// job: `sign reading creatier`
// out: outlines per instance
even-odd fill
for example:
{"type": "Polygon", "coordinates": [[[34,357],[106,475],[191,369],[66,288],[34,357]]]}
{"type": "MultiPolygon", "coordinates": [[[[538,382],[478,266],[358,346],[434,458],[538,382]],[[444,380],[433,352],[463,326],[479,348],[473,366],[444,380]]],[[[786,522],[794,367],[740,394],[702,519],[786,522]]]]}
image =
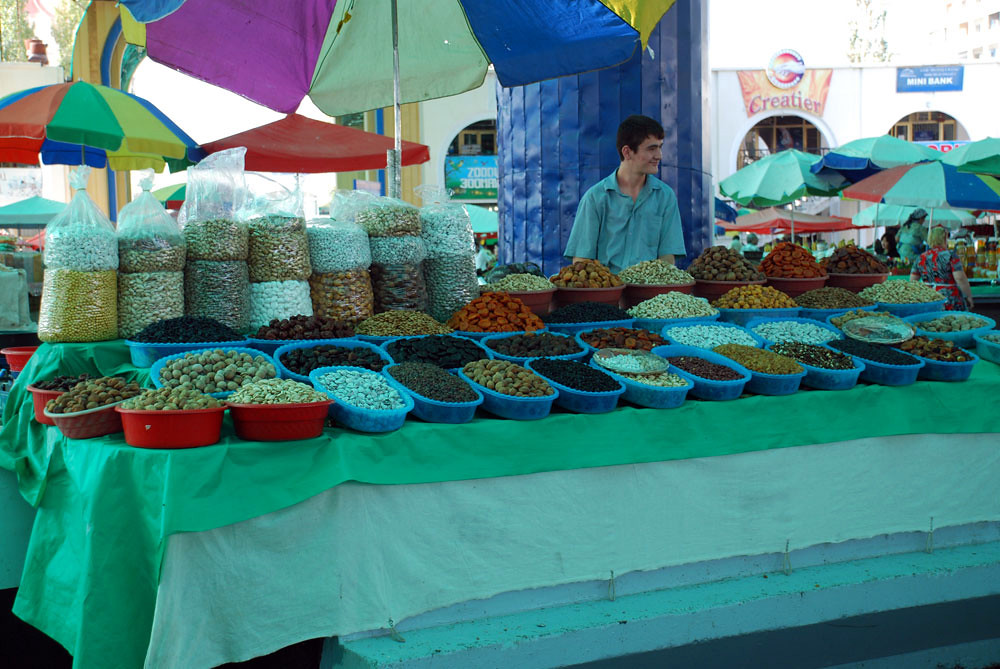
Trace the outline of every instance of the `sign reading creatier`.
{"type": "Polygon", "coordinates": [[[822,117],[832,76],[832,69],[806,70],[802,56],[792,49],[783,49],[773,55],[766,70],[738,71],[747,117],[775,110],[798,110],[822,117]]]}
{"type": "Polygon", "coordinates": [[[929,66],[897,68],[897,77],[896,92],[963,91],[964,66],[957,65],[955,66],[929,66]]]}
{"type": "Polygon", "coordinates": [[[445,157],[445,186],[453,191],[453,198],[459,200],[496,200],[498,192],[498,177],[496,155],[461,155],[445,157]]]}

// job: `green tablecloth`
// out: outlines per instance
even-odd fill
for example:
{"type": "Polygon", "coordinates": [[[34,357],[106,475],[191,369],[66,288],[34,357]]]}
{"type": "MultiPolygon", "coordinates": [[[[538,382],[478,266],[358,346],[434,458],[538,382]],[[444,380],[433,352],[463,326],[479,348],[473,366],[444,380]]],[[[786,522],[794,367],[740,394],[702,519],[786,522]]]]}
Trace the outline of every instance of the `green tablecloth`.
{"type": "Polygon", "coordinates": [[[368,435],[334,428],[318,439],[288,443],[255,443],[236,440],[227,419],[221,444],[200,449],[161,451],[128,448],[120,435],[88,440],[72,440],[31,420],[32,408],[24,388],[31,380],[69,373],[122,374],[145,380],[149,372],[133,368],[120,341],[88,345],[43,345],[28,364],[11,393],[0,434],[0,466],[17,471],[23,496],[38,509],[14,612],[65,645],[80,666],[133,667],[142,663],[149,636],[164,541],[171,533],[212,529],[290,506],[348,480],[379,484],[419,483],[526,474],[535,472],[710,456],[888,435],[930,433],[981,433],[997,431],[993,397],[1000,391],[1000,368],[986,361],[977,366],[970,381],[959,384],[920,382],[902,389],[867,385],[843,392],[802,392],[786,397],[751,396],[725,403],[690,401],[678,409],[661,411],[623,407],[604,415],[555,414],[543,420],[524,423],[483,417],[461,426],[428,424],[412,419],[394,434],[368,435]]]}

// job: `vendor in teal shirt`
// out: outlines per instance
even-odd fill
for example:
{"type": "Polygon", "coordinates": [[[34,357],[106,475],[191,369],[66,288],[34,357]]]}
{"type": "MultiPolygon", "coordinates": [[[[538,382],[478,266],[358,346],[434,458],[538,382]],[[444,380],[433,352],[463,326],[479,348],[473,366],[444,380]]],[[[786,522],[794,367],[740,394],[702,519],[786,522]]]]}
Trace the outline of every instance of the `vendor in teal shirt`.
{"type": "Polygon", "coordinates": [[[564,255],[574,260],[597,259],[616,273],[631,265],[658,258],[673,264],[675,256],[684,256],[686,252],[676,196],[670,187],[656,177],[661,159],[664,133],[662,126],[650,117],[635,115],[624,120],[618,128],[617,145],[621,163],[616,171],[590,188],[581,199],[564,255]]]}

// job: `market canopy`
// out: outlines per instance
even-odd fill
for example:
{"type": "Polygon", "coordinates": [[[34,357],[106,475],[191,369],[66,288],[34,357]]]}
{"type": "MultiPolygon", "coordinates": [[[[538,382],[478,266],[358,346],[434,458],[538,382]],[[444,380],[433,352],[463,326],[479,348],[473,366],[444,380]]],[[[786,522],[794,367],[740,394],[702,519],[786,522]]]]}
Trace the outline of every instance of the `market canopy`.
{"type": "MultiPolygon", "coordinates": [[[[889,227],[902,225],[918,207],[901,205],[878,204],[870,206],[856,214],[853,219],[855,225],[861,227],[882,226],[889,227]]],[[[975,224],[976,217],[967,211],[956,209],[934,209],[934,222],[949,227],[957,227],[975,224]]]]}
{"type": "Polygon", "coordinates": [[[889,135],[883,135],[878,137],[864,138],[852,141],[830,151],[815,162],[811,167],[811,171],[816,174],[837,174],[854,183],[885,169],[932,160],[941,160],[945,155],[936,150],[889,135]]]}
{"type": "Polygon", "coordinates": [[[826,216],[806,214],[801,212],[794,212],[794,221],[790,210],[771,207],[759,211],[755,211],[738,217],[734,223],[723,222],[719,223],[726,231],[768,233],[773,230],[790,231],[794,222],[795,231],[800,233],[815,232],[827,232],[849,230],[855,227],[849,218],[838,216],[826,216]]]}
{"type": "Polygon", "coordinates": [[[498,216],[497,212],[476,205],[466,204],[465,208],[469,215],[473,232],[477,234],[486,234],[498,232],[498,216]]]}
{"type": "MultiPolygon", "coordinates": [[[[204,144],[200,147],[208,154],[238,147],[246,147],[245,169],[255,171],[297,173],[321,173],[384,169],[387,163],[387,151],[395,146],[393,138],[342,125],[338,125],[312,119],[296,114],[290,114],[284,118],[269,124],[204,144]]],[[[402,141],[402,166],[414,165],[429,161],[429,147],[415,142],[402,141]]]]}
{"type": "Polygon", "coordinates": [[[51,200],[36,196],[0,207],[0,228],[27,227],[39,227],[44,226],[53,218],[65,209],[66,203],[51,200]]]}

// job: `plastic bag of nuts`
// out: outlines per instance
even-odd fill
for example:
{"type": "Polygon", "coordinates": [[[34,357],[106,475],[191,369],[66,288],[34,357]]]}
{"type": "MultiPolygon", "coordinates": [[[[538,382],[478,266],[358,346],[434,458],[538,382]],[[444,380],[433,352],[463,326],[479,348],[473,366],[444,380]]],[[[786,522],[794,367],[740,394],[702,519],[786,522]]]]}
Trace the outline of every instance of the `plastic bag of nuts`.
{"type": "Polygon", "coordinates": [[[324,274],[359,269],[366,269],[371,265],[372,259],[368,234],[359,225],[328,219],[313,219],[308,222],[306,231],[308,240],[310,259],[314,274],[324,274]]]}
{"type": "Polygon", "coordinates": [[[448,320],[453,313],[478,296],[480,292],[478,280],[475,269],[475,257],[471,255],[445,255],[428,258],[424,263],[424,277],[427,287],[429,313],[437,320],[444,322],[448,320]]]}
{"type": "Polygon", "coordinates": [[[408,235],[419,235],[421,231],[419,211],[416,207],[396,198],[382,197],[373,201],[366,207],[356,213],[355,222],[365,230],[370,237],[388,237],[408,235]]]}
{"type": "Polygon", "coordinates": [[[118,335],[118,316],[117,273],[113,270],[97,272],[83,272],[65,269],[51,269],[46,271],[39,314],[38,333],[39,339],[44,342],[90,342],[116,339],[118,335]]]}
{"type": "Polygon", "coordinates": [[[250,328],[255,330],[267,324],[275,319],[281,319],[299,315],[312,316],[313,312],[309,286],[306,281],[276,281],[274,282],[254,283],[250,284],[250,328]]]}
{"type": "Polygon", "coordinates": [[[278,215],[268,215],[249,220],[249,255],[248,260],[250,279],[252,283],[283,281],[305,281],[311,273],[308,239],[304,219],[300,217],[290,217],[278,215]]]}
{"type": "Polygon", "coordinates": [[[337,320],[356,323],[368,318],[374,314],[374,297],[370,274],[366,268],[329,273],[314,274],[309,278],[310,295],[315,315],[337,320]]]}
{"type": "Polygon", "coordinates": [[[244,332],[249,329],[250,302],[249,279],[247,265],[245,261],[233,261],[223,262],[194,260],[187,263],[185,274],[185,310],[187,315],[213,318],[239,332],[244,332]]]}
{"type": "Polygon", "coordinates": [[[383,264],[372,263],[371,274],[375,303],[375,313],[392,310],[403,309],[423,311],[427,310],[427,297],[426,286],[423,276],[422,263],[383,264]]]}
{"type": "Polygon", "coordinates": [[[119,337],[130,338],[152,323],[163,320],[184,316],[184,272],[150,272],[144,273],[118,274],[118,309],[119,337]]]}
{"type": "Polygon", "coordinates": [[[246,260],[248,255],[248,229],[242,217],[247,195],[244,172],[245,147],[213,153],[197,164],[189,168],[185,201],[178,216],[185,239],[188,259],[224,261],[246,260]]]}
{"type": "Polygon", "coordinates": [[[115,270],[119,267],[118,248],[114,227],[88,196],[85,190],[90,168],[82,165],[70,175],[71,186],[76,192],[66,208],[46,225],[44,263],[47,269],[66,269],[84,272],[115,270]]]}
{"type": "Polygon", "coordinates": [[[142,193],[133,201],[123,207],[118,215],[118,249],[120,261],[119,271],[125,273],[182,272],[186,256],[186,247],[183,234],[176,222],[150,192],[154,173],[150,168],[140,182],[142,193]]]}

